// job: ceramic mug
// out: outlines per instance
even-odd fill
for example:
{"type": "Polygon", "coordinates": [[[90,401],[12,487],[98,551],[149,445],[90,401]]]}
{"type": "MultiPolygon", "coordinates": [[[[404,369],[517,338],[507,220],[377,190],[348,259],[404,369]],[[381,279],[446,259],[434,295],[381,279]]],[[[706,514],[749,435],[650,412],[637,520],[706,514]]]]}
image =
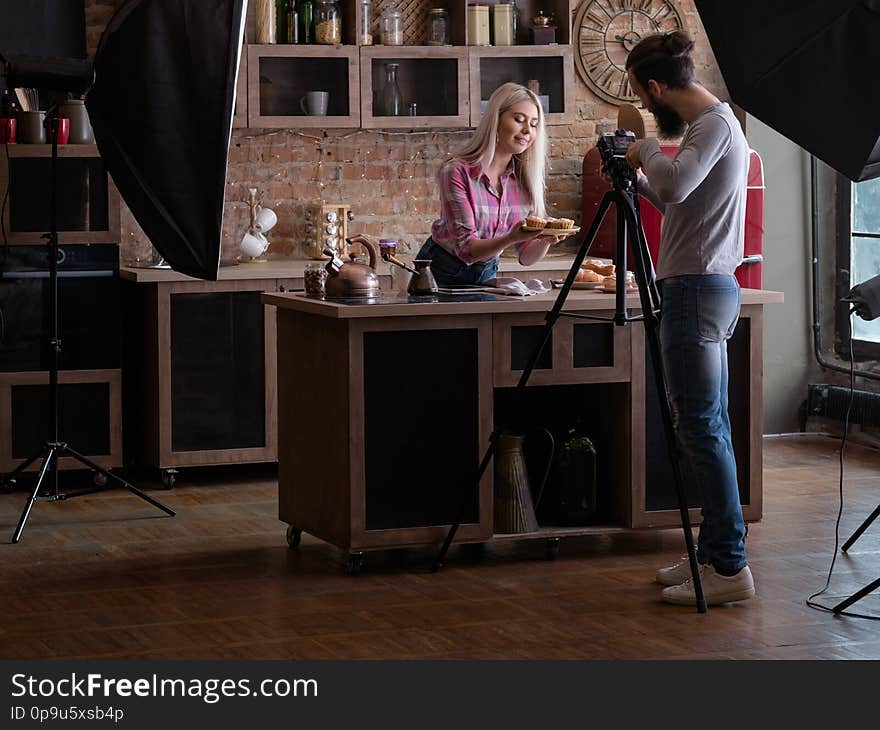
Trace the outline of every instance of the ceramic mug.
{"type": "Polygon", "coordinates": [[[252,232],[249,230],[243,236],[240,246],[241,253],[248,257],[257,257],[263,254],[269,246],[269,242],[263,234],[259,232],[252,232]]]}
{"type": "Polygon", "coordinates": [[[32,144],[45,144],[47,140],[46,130],[44,125],[45,119],[45,111],[19,111],[17,119],[17,137],[19,143],[32,144]]]}
{"type": "Polygon", "coordinates": [[[300,100],[300,105],[303,112],[308,115],[313,116],[323,116],[327,114],[329,98],[329,92],[321,91],[308,91],[300,100]]]}
{"type": "Polygon", "coordinates": [[[255,217],[253,228],[257,233],[265,233],[272,229],[277,224],[277,216],[274,211],[268,208],[261,208],[255,217]]]}

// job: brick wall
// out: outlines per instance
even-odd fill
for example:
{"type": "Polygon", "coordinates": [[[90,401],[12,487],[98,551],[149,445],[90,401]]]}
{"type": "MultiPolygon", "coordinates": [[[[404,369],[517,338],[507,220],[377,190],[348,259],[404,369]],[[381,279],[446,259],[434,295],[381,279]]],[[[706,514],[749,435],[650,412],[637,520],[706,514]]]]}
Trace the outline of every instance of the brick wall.
{"type": "MultiPolygon", "coordinates": [[[[427,235],[438,212],[435,172],[448,153],[467,138],[468,131],[399,133],[393,132],[330,130],[307,133],[290,130],[234,130],[230,152],[224,225],[224,249],[234,253],[247,221],[247,187],[256,187],[265,204],[275,210],[280,220],[270,235],[269,257],[300,258],[304,208],[323,200],[350,204],[356,216],[350,231],[389,235],[417,248],[427,235]]],[[[585,152],[594,145],[597,132],[613,130],[618,108],[597,98],[575,74],[577,122],[569,126],[549,127],[551,168],[548,179],[548,202],[551,213],[580,220],[581,161],[585,152]]],[[[680,6],[697,44],[698,79],[714,92],[725,97],[723,85],[692,0],[681,0],[680,6]]],[[[123,208],[123,260],[151,255],[151,246],[129,212],[123,208]]],[[[86,0],[86,15],[89,49],[93,51],[115,4],[115,0],[86,0]]]]}

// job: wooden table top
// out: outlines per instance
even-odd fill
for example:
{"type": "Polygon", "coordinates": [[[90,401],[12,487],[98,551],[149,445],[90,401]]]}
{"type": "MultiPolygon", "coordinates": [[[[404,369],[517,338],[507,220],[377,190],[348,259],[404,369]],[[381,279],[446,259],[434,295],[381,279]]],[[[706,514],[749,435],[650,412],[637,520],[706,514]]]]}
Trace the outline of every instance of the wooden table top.
{"type": "MultiPolygon", "coordinates": [[[[407,302],[405,297],[394,298],[390,295],[383,295],[378,303],[357,303],[351,304],[311,298],[299,293],[263,293],[262,298],[264,303],[287,309],[339,319],[415,316],[462,315],[496,313],[510,314],[529,312],[544,312],[551,308],[556,300],[560,290],[553,290],[549,293],[525,297],[513,296],[499,296],[491,301],[428,301],[413,303],[407,302]]],[[[563,311],[608,311],[615,309],[615,294],[592,290],[571,290],[563,311]]],[[[750,289],[742,289],[741,302],[743,306],[783,303],[783,292],[750,289]]],[[[640,309],[639,295],[630,293],[627,297],[628,308],[640,309]]]]}

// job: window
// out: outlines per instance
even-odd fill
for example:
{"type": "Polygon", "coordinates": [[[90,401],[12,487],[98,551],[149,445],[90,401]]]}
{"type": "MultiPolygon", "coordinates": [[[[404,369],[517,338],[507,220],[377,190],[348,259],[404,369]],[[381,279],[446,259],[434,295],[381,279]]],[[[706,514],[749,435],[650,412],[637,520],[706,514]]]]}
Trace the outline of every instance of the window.
{"type": "MultiPolygon", "coordinates": [[[[853,183],[840,177],[838,186],[839,266],[840,270],[849,272],[849,277],[841,276],[839,296],[844,296],[853,286],[880,274],[880,179],[853,183]]],[[[880,359],[880,318],[869,322],[856,316],[852,318],[853,338],[853,348],[856,359],[880,359]]],[[[848,341],[847,310],[841,306],[838,327],[842,349],[848,358],[848,341]]]]}

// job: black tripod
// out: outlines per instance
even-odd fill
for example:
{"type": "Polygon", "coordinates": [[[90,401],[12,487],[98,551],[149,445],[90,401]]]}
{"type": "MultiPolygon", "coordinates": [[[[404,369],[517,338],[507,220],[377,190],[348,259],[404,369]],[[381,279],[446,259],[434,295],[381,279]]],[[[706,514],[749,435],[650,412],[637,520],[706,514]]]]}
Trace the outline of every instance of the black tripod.
{"type": "Polygon", "coordinates": [[[39,458],[43,459],[34,487],[26,503],[12,538],[12,543],[18,543],[34,502],[39,501],[59,501],[106,490],[109,486],[90,488],[71,493],[59,492],[58,475],[58,457],[70,456],[102,476],[107,480],[127,489],[137,496],[174,517],[175,511],[163,505],[124,480],[96,464],[59,439],[58,386],[58,374],[61,350],[61,340],[59,334],[58,260],[59,256],[56,201],[57,193],[57,142],[59,122],[56,106],[48,111],[46,123],[51,146],[50,232],[44,236],[48,241],[48,252],[50,268],[50,309],[51,329],[49,337],[50,354],[49,373],[49,400],[50,436],[41,448],[6,477],[3,482],[14,483],[17,477],[39,458]],[[51,487],[41,494],[41,488],[48,473],[51,487]]]}
{"type": "MultiPolygon", "coordinates": [[[[653,364],[668,452],[673,471],[678,503],[694,587],[697,609],[701,614],[707,611],[697,562],[666,385],[666,379],[661,356],[659,334],[659,319],[660,299],[640,217],[638,200],[633,186],[626,189],[615,180],[613,189],[605,194],[589,230],[582,234],[577,254],[553,307],[545,317],[546,325],[540,342],[531,355],[516,386],[516,392],[522,393],[543,350],[549,340],[553,328],[559,316],[610,321],[606,318],[562,311],[583,262],[611,205],[616,205],[616,270],[617,276],[615,313],[611,321],[620,327],[631,321],[643,321],[653,364]],[[633,270],[639,291],[642,315],[632,316],[628,315],[626,303],[627,242],[634,256],[633,270]]],[[[433,566],[434,571],[439,570],[463,518],[468,495],[465,490],[458,516],[450,529],[433,566]]],[[[490,437],[490,443],[480,464],[474,485],[478,485],[494,455],[497,439],[503,429],[495,428],[490,437]]]]}
{"type": "MultiPolygon", "coordinates": [[[[833,613],[838,614],[860,599],[880,588],[880,577],[836,605],[832,609],[833,613]]],[[[878,505],[868,518],[859,526],[850,538],[846,541],[842,547],[842,552],[847,552],[848,550],[868,527],[880,516],[880,505],[878,505]]]]}

